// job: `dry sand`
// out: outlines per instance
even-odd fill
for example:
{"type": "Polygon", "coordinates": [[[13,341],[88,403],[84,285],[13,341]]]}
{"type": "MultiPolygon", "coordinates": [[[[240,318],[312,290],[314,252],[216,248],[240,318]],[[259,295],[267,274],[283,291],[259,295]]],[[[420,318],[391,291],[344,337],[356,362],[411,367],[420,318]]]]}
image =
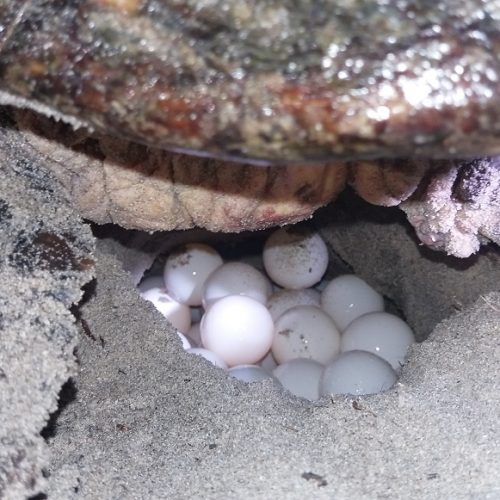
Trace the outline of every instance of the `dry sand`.
{"type": "Polygon", "coordinates": [[[248,385],[235,381],[201,359],[183,353],[180,343],[153,307],[142,301],[131,287],[130,276],[123,272],[118,255],[124,260],[128,252],[112,240],[102,241],[98,248],[98,268],[95,295],[81,309],[90,334],[82,337],[78,351],[81,370],[75,381],[75,399],[62,411],[49,444],[53,453],[50,498],[173,498],[177,499],[368,498],[500,498],[499,394],[498,371],[500,356],[500,293],[487,293],[500,283],[498,252],[492,248],[479,257],[466,262],[422,255],[395,211],[383,219],[363,217],[364,204],[341,230],[342,202],[335,212],[327,210],[317,219],[339,254],[344,252],[336,238],[345,242],[350,233],[350,261],[357,271],[389,293],[402,292],[400,302],[420,336],[428,335],[431,323],[444,319],[425,342],[414,346],[399,383],[389,393],[363,398],[337,397],[310,404],[290,396],[270,382],[248,385]]]}

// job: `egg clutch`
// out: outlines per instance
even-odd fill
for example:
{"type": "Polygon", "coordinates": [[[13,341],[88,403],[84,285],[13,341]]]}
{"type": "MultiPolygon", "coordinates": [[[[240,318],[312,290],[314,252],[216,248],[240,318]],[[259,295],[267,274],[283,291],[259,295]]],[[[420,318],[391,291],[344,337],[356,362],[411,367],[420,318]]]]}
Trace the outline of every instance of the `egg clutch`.
{"type": "Polygon", "coordinates": [[[401,318],[384,311],[384,298],[361,278],[348,273],[325,281],[329,260],[327,245],[317,232],[294,227],[277,229],[266,239],[260,258],[225,262],[215,248],[204,243],[191,243],[180,246],[168,254],[162,274],[145,277],[138,286],[140,296],[152,303],[177,331],[186,352],[200,356],[242,381],[250,383],[270,378],[295,395],[313,401],[325,395],[340,394],[360,395],[377,393],[388,389],[395,383],[409,347],[415,340],[412,330],[401,318]]]}

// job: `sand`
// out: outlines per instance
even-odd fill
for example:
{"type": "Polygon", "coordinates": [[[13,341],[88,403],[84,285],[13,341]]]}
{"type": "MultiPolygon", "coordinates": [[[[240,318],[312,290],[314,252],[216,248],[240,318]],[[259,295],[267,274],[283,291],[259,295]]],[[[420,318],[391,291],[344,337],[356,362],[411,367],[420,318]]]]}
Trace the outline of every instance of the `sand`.
{"type": "Polygon", "coordinates": [[[82,295],[81,287],[93,277],[92,254],[94,243],[89,228],[82,223],[49,175],[38,167],[37,159],[20,150],[12,137],[9,126],[0,116],[0,138],[0,476],[0,499],[20,499],[47,489],[46,469],[50,460],[50,453],[40,432],[45,426],[50,414],[57,409],[57,398],[62,384],[72,375],[77,375],[77,366],[73,352],[80,336],[70,309],[73,304],[79,302],[82,295]]]}
{"type": "MultiPolygon", "coordinates": [[[[414,345],[397,386],[386,393],[368,397],[331,397],[312,404],[289,395],[270,381],[248,385],[231,378],[202,359],[185,354],[174,332],[151,305],[142,301],[133,287],[133,278],[125,269],[139,254],[108,238],[97,241],[95,281],[90,270],[52,268],[57,259],[47,250],[30,252],[32,245],[21,245],[20,231],[31,243],[42,229],[65,238],[79,262],[93,253],[89,227],[79,221],[55,183],[17,161],[15,170],[4,171],[0,181],[0,199],[6,201],[11,218],[4,216],[0,241],[3,251],[1,271],[0,402],[0,498],[19,499],[38,494],[37,499],[250,499],[357,498],[500,499],[499,385],[500,339],[500,269],[498,248],[488,247],[477,256],[462,262],[420,249],[397,211],[370,210],[346,197],[314,219],[333,250],[334,266],[347,262],[357,272],[392,299],[424,342],[414,345]],[[82,284],[89,283],[79,310],[68,311],[72,302],[80,301],[82,284]],[[61,386],[71,376],[60,395],[60,407],[47,424],[61,386]]],[[[2,166],[14,161],[3,148],[2,166]]],[[[146,254],[141,256],[143,269],[151,261],[146,254]]]]}
{"type": "MultiPolygon", "coordinates": [[[[235,381],[203,360],[184,354],[176,337],[156,311],[138,297],[116,254],[123,258],[128,252],[111,239],[99,242],[97,283],[94,297],[81,310],[93,338],[84,335],[77,350],[81,371],[75,379],[76,397],[59,416],[55,435],[48,441],[54,457],[50,470],[51,498],[266,498],[500,498],[500,482],[497,472],[500,463],[498,367],[500,356],[500,294],[486,291],[500,280],[496,250],[490,249],[456,269],[453,262],[423,257],[400,221],[385,222],[382,238],[378,222],[364,219],[350,227],[362,232],[366,247],[352,245],[351,257],[366,278],[370,278],[353,254],[386,252],[389,244],[403,249],[399,263],[394,259],[386,282],[395,283],[392,273],[406,271],[393,288],[407,290],[427,284],[426,288],[402,303],[422,305],[427,299],[428,307],[410,315],[420,336],[425,335],[430,323],[450,315],[449,309],[461,304],[463,309],[437,325],[425,342],[415,345],[398,384],[386,394],[362,398],[336,397],[311,404],[293,397],[270,382],[248,385],[235,381]]],[[[379,260],[370,277],[378,286],[383,274],[379,260]]],[[[338,235],[327,223],[323,228],[334,239],[338,235]]]]}
{"type": "Polygon", "coordinates": [[[225,374],[202,360],[184,354],[177,339],[150,305],[145,303],[129,288],[130,281],[113,255],[111,243],[100,244],[96,295],[81,309],[95,340],[86,336],[81,341],[78,353],[81,370],[75,381],[76,396],[59,416],[55,436],[48,441],[53,453],[50,498],[408,498],[496,498],[500,495],[498,431],[498,385],[500,293],[485,294],[470,308],[441,323],[426,342],[415,346],[398,385],[388,393],[357,399],[338,397],[312,404],[290,397],[270,382],[248,385],[227,378],[225,374]]]}

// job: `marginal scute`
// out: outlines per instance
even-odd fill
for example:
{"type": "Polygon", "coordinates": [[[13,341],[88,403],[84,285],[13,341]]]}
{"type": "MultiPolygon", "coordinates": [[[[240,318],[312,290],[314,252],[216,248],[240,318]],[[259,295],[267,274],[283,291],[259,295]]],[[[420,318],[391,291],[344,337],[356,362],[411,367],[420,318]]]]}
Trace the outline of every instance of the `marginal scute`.
{"type": "Polygon", "coordinates": [[[419,159],[397,159],[395,160],[365,161],[352,162],[350,170],[350,183],[361,197],[370,203],[382,206],[397,206],[413,194],[425,174],[430,168],[431,163],[427,160],[419,159]]]}

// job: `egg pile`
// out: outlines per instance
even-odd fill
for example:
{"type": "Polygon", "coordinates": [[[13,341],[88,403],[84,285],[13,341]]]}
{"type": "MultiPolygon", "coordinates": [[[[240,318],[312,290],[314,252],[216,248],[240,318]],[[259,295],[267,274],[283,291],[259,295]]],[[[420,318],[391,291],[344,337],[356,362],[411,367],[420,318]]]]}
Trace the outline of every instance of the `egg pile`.
{"type": "Polygon", "coordinates": [[[389,389],[395,382],[409,346],[415,340],[412,330],[401,318],[384,311],[384,298],[362,279],[354,275],[340,275],[329,281],[323,279],[328,267],[328,250],[321,236],[316,232],[291,227],[280,229],[271,234],[264,244],[261,269],[245,261],[225,262],[215,248],[203,243],[190,243],[174,249],[166,259],[163,276],[148,276],[138,286],[141,296],[152,303],[177,330],[187,352],[201,356],[240,380],[251,382],[271,378],[295,395],[314,401],[325,395],[338,394],[372,394],[389,389]]]}

